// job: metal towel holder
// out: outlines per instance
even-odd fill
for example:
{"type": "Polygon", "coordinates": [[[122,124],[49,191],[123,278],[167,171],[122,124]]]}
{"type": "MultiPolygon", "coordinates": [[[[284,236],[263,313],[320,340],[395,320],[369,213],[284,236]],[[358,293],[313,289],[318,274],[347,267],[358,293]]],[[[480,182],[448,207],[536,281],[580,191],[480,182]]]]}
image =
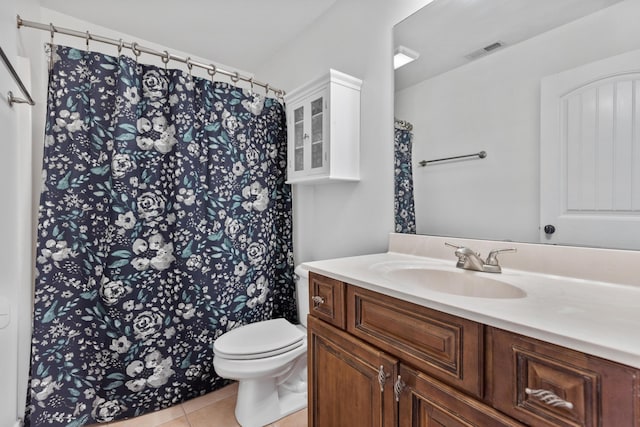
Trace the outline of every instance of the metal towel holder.
{"type": "Polygon", "coordinates": [[[11,91],[8,92],[7,100],[10,106],[12,107],[14,103],[27,104],[31,105],[31,106],[35,105],[35,102],[29,93],[18,74],[5,54],[2,48],[0,46],[0,56],[6,67],[9,72],[18,86],[24,97],[24,98],[15,97],[11,91]]]}
{"type": "Polygon", "coordinates": [[[423,160],[419,162],[418,161],[419,166],[423,167],[430,163],[440,162],[458,159],[477,157],[481,159],[488,157],[486,151],[480,151],[480,152],[472,154],[455,156],[449,157],[430,160],[423,160]]]}

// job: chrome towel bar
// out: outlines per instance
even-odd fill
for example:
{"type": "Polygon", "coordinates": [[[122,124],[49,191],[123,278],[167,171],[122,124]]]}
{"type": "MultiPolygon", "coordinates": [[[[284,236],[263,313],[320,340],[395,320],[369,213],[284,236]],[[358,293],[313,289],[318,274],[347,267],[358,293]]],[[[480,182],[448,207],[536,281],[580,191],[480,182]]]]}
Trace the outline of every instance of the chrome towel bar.
{"type": "Polygon", "coordinates": [[[418,161],[419,166],[423,167],[430,163],[447,161],[451,160],[467,158],[476,157],[482,159],[488,156],[487,155],[486,151],[480,151],[480,152],[472,154],[456,156],[449,157],[430,160],[423,160],[419,162],[418,161]]]}
{"type": "Polygon", "coordinates": [[[18,86],[20,90],[25,98],[21,98],[15,97],[11,91],[9,91],[7,99],[10,106],[13,106],[14,103],[23,103],[28,104],[32,106],[35,105],[35,102],[29,93],[18,74],[5,54],[2,48],[0,46],[0,56],[6,67],[9,72],[18,86]]]}

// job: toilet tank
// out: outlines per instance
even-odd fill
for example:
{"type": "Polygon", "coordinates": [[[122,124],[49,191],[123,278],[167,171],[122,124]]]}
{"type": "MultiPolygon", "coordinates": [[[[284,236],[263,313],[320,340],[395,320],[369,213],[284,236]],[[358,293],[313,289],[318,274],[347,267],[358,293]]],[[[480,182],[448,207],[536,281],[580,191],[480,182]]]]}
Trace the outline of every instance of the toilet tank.
{"type": "Polygon", "coordinates": [[[299,322],[306,327],[307,325],[307,316],[309,313],[309,271],[301,266],[297,266],[295,269],[296,279],[296,295],[298,315],[299,322]]]}

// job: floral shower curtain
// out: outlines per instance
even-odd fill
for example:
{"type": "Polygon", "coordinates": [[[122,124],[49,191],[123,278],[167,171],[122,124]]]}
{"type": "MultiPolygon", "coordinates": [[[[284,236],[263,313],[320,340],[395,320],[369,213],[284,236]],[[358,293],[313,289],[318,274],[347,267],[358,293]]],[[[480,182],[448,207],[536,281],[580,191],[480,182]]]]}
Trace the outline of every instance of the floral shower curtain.
{"type": "Polygon", "coordinates": [[[106,422],[150,412],[205,393],[226,384],[212,369],[212,344],[219,335],[241,324],[278,317],[296,321],[292,256],[290,187],[285,185],[286,137],[284,109],[277,101],[222,83],[194,77],[182,71],[143,65],[126,56],[116,57],[60,46],[53,51],[53,68],[50,75],[41,202],[39,216],[31,374],[26,426],[75,426],[106,422]]]}
{"type": "Polygon", "coordinates": [[[394,142],[394,191],[395,232],[400,233],[416,233],[416,226],[414,200],[413,180],[412,169],[412,126],[406,122],[400,121],[396,121],[395,125],[394,142]]]}

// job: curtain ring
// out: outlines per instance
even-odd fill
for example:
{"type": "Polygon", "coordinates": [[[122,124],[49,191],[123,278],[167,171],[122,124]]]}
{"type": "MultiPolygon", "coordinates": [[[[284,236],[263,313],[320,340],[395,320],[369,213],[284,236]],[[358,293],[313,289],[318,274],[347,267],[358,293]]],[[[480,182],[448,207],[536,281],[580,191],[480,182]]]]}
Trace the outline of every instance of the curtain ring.
{"type": "Polygon", "coordinates": [[[85,39],[86,43],[86,51],[88,54],[89,50],[89,41],[91,38],[91,36],[89,32],[90,31],[86,31],[86,35],[85,39]]]}
{"type": "Polygon", "coordinates": [[[234,86],[240,79],[239,72],[237,71],[230,77],[232,82],[234,83],[234,86]]]}
{"type": "Polygon", "coordinates": [[[217,67],[213,64],[210,64],[209,67],[211,68],[207,68],[207,72],[211,77],[211,82],[214,83],[214,79],[213,78],[217,71],[217,67]]]}
{"type": "Polygon", "coordinates": [[[270,88],[270,85],[267,83],[265,86],[265,96],[268,96],[270,88]]]}
{"type": "MultiPolygon", "coordinates": [[[[49,70],[52,70],[53,66],[53,60],[54,38],[54,33],[57,31],[52,23],[49,24],[50,34],[50,40],[48,53],[49,57],[49,70]]],[[[46,43],[45,45],[45,52],[46,50],[46,43]]]]}
{"type": "Polygon", "coordinates": [[[137,42],[133,42],[131,45],[131,49],[133,53],[136,57],[136,62],[137,60],[137,59],[141,54],[141,52],[138,47],[138,43],[137,42]]]}
{"type": "Polygon", "coordinates": [[[50,34],[50,44],[53,45],[54,43],[54,33],[57,31],[52,23],[49,24],[50,34]]]}
{"type": "Polygon", "coordinates": [[[118,50],[118,56],[120,56],[123,48],[124,47],[124,43],[122,39],[119,39],[118,50]]]}
{"type": "Polygon", "coordinates": [[[192,72],[193,64],[191,63],[191,59],[189,56],[186,60],[186,62],[189,72],[190,79],[193,79],[192,72]]]}
{"type": "Polygon", "coordinates": [[[168,51],[166,50],[165,49],[164,54],[161,58],[161,59],[164,64],[165,70],[167,70],[167,65],[170,60],[170,55],[168,51]]]}
{"type": "Polygon", "coordinates": [[[254,91],[254,80],[252,76],[249,80],[250,86],[250,94],[253,95],[254,91]]]}
{"type": "Polygon", "coordinates": [[[281,89],[280,89],[277,91],[277,95],[279,99],[284,100],[285,91],[281,89]]]}

